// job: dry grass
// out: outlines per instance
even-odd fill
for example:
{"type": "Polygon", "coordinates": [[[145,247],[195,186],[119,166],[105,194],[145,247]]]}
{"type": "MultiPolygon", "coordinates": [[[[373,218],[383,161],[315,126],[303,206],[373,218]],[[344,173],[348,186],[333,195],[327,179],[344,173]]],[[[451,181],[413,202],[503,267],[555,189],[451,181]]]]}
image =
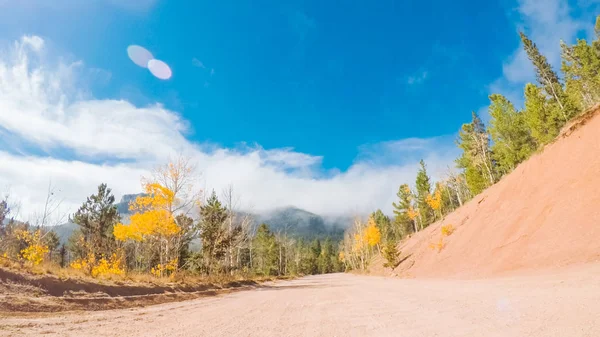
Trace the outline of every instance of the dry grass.
{"type": "Polygon", "coordinates": [[[12,312],[55,312],[69,310],[102,310],[141,306],[191,299],[208,296],[214,296],[258,286],[262,282],[281,278],[246,275],[224,275],[204,276],[181,272],[176,273],[170,277],[156,277],[149,274],[130,272],[123,275],[111,275],[106,277],[96,278],[86,275],[82,271],[71,268],[60,268],[57,264],[45,263],[33,267],[11,260],[0,262],[0,292],[5,296],[0,296],[0,315],[12,312]]]}

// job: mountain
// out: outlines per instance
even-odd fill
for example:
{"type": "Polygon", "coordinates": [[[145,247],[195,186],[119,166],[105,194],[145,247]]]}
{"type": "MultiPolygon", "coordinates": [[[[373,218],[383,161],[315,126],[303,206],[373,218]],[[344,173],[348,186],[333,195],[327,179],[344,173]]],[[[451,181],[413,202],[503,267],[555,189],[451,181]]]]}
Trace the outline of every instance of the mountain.
{"type": "Polygon", "coordinates": [[[255,216],[256,224],[264,223],[268,224],[271,229],[275,232],[287,232],[290,236],[298,238],[311,239],[329,237],[336,240],[343,238],[344,229],[350,224],[351,219],[342,218],[336,219],[329,219],[295,207],[287,207],[276,209],[267,213],[255,216]]]}
{"type": "Polygon", "coordinates": [[[145,193],[140,193],[138,194],[127,194],[123,195],[120,202],[116,204],[118,212],[122,215],[121,216],[130,214],[129,208],[129,204],[130,202],[135,200],[138,196],[143,196],[144,194],[145,193]]]}
{"type": "Polygon", "coordinates": [[[66,244],[68,241],[74,230],[78,228],[77,224],[71,222],[67,222],[67,223],[55,226],[50,227],[50,229],[54,231],[57,235],[59,238],[60,244],[66,244]]]}
{"type": "MultiPolygon", "coordinates": [[[[268,224],[274,233],[285,232],[291,237],[309,240],[329,237],[334,240],[341,240],[343,237],[344,229],[348,227],[351,222],[351,218],[328,218],[294,207],[281,208],[262,214],[253,214],[256,224],[264,223],[268,224]]],[[[142,194],[125,194],[116,205],[122,219],[123,223],[128,223],[130,214],[128,204],[142,194]]],[[[52,228],[59,236],[61,244],[66,243],[73,232],[77,227],[76,223],[69,222],[52,228]]]]}

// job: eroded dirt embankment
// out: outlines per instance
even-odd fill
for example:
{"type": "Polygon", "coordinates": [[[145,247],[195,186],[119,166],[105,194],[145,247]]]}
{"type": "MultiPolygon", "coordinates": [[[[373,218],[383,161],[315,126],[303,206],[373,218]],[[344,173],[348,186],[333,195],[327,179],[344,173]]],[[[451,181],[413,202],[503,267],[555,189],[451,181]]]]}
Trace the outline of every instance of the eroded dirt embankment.
{"type": "Polygon", "coordinates": [[[557,140],[519,166],[510,174],[441,221],[432,225],[401,243],[399,248],[403,262],[393,271],[382,267],[383,262],[380,257],[372,263],[371,273],[407,277],[442,277],[475,278],[502,275],[520,270],[532,270],[561,267],[600,260],[600,109],[596,108],[588,112],[565,127],[557,140]],[[441,225],[453,225],[456,229],[454,233],[443,240],[444,246],[440,252],[429,247],[431,243],[439,242],[441,225]]]}
{"type": "Polygon", "coordinates": [[[52,312],[74,310],[101,310],[142,306],[197,298],[227,293],[232,291],[257,287],[258,283],[250,280],[232,281],[217,283],[185,284],[151,284],[127,282],[96,281],[71,278],[62,278],[52,275],[33,275],[0,268],[0,313],[39,312],[52,312]]]}

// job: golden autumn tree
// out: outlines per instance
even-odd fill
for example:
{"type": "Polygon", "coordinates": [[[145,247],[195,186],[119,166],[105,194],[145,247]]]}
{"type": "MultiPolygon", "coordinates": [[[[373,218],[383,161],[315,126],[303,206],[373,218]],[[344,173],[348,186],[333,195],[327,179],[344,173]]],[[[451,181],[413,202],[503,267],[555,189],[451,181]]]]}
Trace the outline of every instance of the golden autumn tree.
{"type": "MultiPolygon", "coordinates": [[[[419,214],[418,210],[415,210],[411,205],[407,211],[407,215],[412,222],[414,223],[416,229],[418,226],[418,218],[419,214]]],[[[421,228],[422,230],[422,225],[421,228]]]]}
{"type": "Polygon", "coordinates": [[[33,266],[38,265],[43,262],[45,256],[49,251],[48,246],[43,243],[41,230],[38,229],[32,232],[27,230],[18,230],[15,237],[25,243],[26,247],[19,252],[22,259],[26,260],[29,264],[33,266]]]}
{"type": "Polygon", "coordinates": [[[130,223],[127,225],[120,223],[114,227],[114,235],[116,240],[124,242],[130,240],[155,247],[157,255],[161,265],[168,263],[173,255],[172,239],[179,233],[180,229],[176,223],[173,214],[170,210],[174,201],[174,193],[169,189],[157,183],[149,183],[144,186],[145,195],[138,197],[135,201],[131,203],[129,209],[134,213],[130,218],[130,223]]]}
{"type": "Polygon", "coordinates": [[[373,255],[375,246],[379,252],[379,245],[381,242],[381,233],[373,217],[370,217],[367,223],[357,217],[354,221],[354,225],[351,233],[347,232],[344,240],[342,244],[343,261],[348,267],[355,268],[366,269],[368,262],[373,255]]]}
{"type": "Polygon", "coordinates": [[[136,265],[146,270],[153,269],[153,274],[160,276],[174,271],[179,264],[178,259],[183,248],[184,250],[195,234],[194,226],[190,225],[190,219],[186,216],[198,203],[200,193],[194,193],[194,168],[186,157],[179,157],[167,164],[157,167],[150,177],[142,178],[143,194],[130,203],[129,208],[133,213],[128,224],[119,223],[114,228],[114,235],[116,240],[122,242],[129,242],[133,244],[135,253],[136,265]]]}
{"type": "Polygon", "coordinates": [[[427,195],[426,200],[427,204],[434,210],[434,214],[436,218],[439,214],[439,218],[443,217],[442,216],[441,211],[441,206],[442,198],[441,191],[440,189],[436,189],[436,190],[432,196],[431,194],[427,195]]]}
{"type": "Polygon", "coordinates": [[[364,231],[364,236],[367,243],[369,247],[378,247],[380,242],[381,242],[381,233],[373,217],[370,217],[368,221],[367,226],[364,231]]]}

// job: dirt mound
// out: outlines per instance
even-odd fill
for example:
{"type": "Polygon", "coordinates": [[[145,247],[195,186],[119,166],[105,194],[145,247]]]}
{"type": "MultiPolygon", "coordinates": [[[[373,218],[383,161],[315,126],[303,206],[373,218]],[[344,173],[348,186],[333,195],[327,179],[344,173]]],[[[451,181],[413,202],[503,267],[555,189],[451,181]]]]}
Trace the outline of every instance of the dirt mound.
{"type": "Polygon", "coordinates": [[[130,282],[94,281],[71,278],[62,278],[52,275],[37,275],[0,268],[0,315],[12,312],[53,312],[73,310],[101,310],[134,307],[184,300],[227,293],[236,290],[252,288],[258,286],[257,282],[251,280],[229,281],[217,284],[210,283],[161,285],[130,282]]]}
{"type": "Polygon", "coordinates": [[[399,245],[403,262],[394,270],[384,269],[380,258],[372,263],[372,273],[397,275],[404,277],[447,277],[474,278],[505,274],[516,271],[552,268],[600,260],[600,109],[596,107],[569,124],[563,131],[557,141],[545,147],[542,151],[520,165],[510,174],[441,221],[431,225],[399,245]],[[452,225],[456,230],[449,236],[444,238],[442,251],[430,248],[431,243],[439,243],[442,225],[452,225]]]}

